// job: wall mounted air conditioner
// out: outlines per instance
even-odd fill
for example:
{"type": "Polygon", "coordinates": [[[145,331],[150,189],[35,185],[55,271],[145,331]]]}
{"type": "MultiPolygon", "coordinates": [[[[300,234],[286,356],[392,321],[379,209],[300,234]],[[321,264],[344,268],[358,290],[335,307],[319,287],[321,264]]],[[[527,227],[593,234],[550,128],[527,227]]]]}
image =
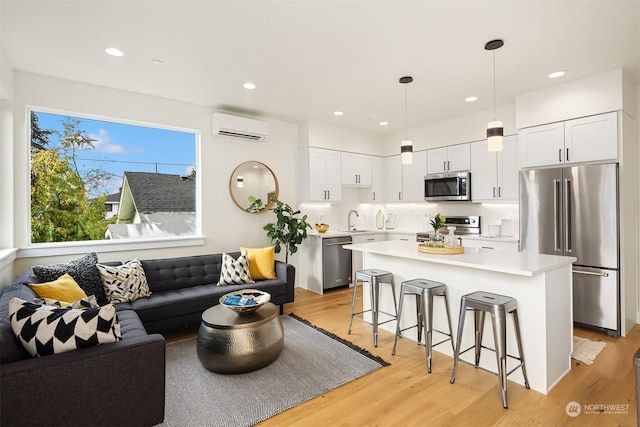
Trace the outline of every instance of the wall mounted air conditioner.
{"type": "Polygon", "coordinates": [[[269,130],[269,123],[253,119],[220,113],[213,113],[212,118],[212,132],[214,136],[237,138],[255,141],[263,141],[268,138],[269,130]]]}

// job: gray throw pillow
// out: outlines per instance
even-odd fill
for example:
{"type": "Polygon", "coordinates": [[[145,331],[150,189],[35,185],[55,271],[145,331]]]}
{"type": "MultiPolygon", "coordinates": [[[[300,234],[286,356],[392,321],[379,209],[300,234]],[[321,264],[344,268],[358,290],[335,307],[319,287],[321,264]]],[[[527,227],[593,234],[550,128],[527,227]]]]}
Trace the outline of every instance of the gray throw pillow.
{"type": "Polygon", "coordinates": [[[101,304],[108,302],[96,264],[98,261],[98,256],[94,251],[84,256],[68,263],[54,264],[43,266],[33,266],[33,273],[43,282],[48,282],[56,280],[61,276],[67,273],[70,274],[87,295],[87,296],[94,295],[98,303],[101,304]]]}

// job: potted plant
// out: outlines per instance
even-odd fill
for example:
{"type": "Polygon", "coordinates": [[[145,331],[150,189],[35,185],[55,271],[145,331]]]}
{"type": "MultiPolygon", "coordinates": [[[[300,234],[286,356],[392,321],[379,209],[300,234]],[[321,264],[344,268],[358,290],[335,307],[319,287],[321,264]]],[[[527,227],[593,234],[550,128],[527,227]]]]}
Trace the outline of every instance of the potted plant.
{"type": "MultiPolygon", "coordinates": [[[[263,229],[267,231],[267,237],[271,238],[271,242],[274,246],[276,254],[280,252],[283,247],[285,251],[285,262],[288,262],[288,255],[297,252],[298,246],[303,240],[307,238],[307,230],[312,227],[307,221],[307,215],[300,216],[301,212],[292,208],[287,204],[279,200],[272,196],[273,206],[270,210],[274,212],[276,216],[276,221],[265,225],[263,229]]],[[[249,197],[251,205],[247,210],[251,212],[260,210],[262,205],[262,201],[253,197],[249,197]]]]}

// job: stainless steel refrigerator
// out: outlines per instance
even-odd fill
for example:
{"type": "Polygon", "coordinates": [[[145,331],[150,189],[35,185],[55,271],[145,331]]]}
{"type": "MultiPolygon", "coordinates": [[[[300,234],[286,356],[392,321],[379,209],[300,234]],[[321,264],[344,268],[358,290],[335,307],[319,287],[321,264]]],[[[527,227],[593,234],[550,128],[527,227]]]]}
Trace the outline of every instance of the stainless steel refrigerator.
{"type": "Polygon", "coordinates": [[[618,164],[604,164],[547,169],[525,170],[520,171],[520,250],[545,254],[572,256],[578,258],[573,267],[573,316],[575,324],[595,328],[616,336],[620,335],[619,238],[619,213],[618,164]]]}

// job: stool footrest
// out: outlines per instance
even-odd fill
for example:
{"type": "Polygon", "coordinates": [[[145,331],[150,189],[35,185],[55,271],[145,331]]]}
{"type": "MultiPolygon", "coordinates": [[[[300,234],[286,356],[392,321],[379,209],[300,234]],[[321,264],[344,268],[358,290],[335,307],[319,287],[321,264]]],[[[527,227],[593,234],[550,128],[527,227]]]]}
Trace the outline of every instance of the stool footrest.
{"type": "MultiPolygon", "coordinates": [[[[521,358],[511,355],[507,353],[506,356],[515,360],[518,360],[520,363],[510,371],[506,374],[509,375],[519,368],[524,365],[521,358]]],[[[475,362],[470,362],[459,358],[460,361],[493,374],[497,376],[498,373],[479,366],[475,366],[475,362]]],[[[472,346],[460,352],[459,351],[459,356],[470,350],[475,349],[475,346],[472,346]]],[[[481,345],[480,347],[487,350],[492,351],[495,353],[495,349],[491,348],[481,345]]]]}

